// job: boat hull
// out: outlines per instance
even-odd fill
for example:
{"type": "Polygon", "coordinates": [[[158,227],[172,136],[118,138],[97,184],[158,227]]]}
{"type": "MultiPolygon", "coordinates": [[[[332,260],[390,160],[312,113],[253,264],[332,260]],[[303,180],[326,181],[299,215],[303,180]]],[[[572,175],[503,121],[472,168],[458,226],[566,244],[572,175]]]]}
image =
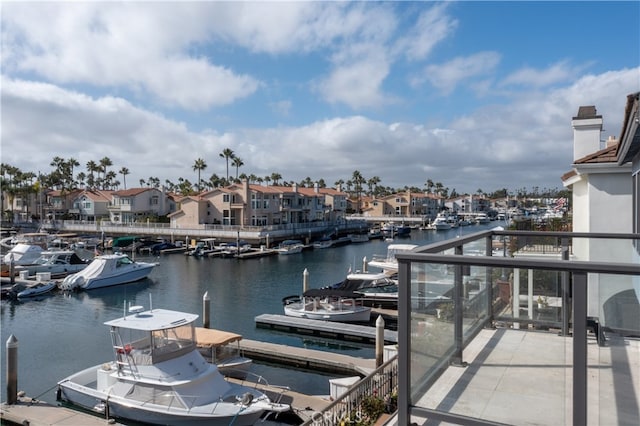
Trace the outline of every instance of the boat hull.
{"type": "Polygon", "coordinates": [[[151,264],[145,265],[141,264],[137,264],[137,268],[118,275],[113,275],[106,277],[91,278],[87,279],[85,284],[80,287],[83,289],[88,290],[123,284],[124,284],[141,280],[147,277],[151,272],[155,265],[151,264]]]}
{"type": "Polygon", "coordinates": [[[370,319],[371,307],[360,306],[356,309],[352,310],[333,311],[325,310],[305,310],[295,304],[284,306],[284,312],[286,316],[326,321],[339,322],[368,322],[370,319]]]}
{"type": "Polygon", "coordinates": [[[263,408],[237,405],[234,412],[227,411],[219,415],[212,414],[216,407],[216,403],[201,407],[196,407],[191,410],[176,408],[176,404],[170,406],[151,403],[147,401],[141,401],[124,398],[95,388],[95,382],[88,382],[95,377],[102,366],[95,366],[77,373],[62,381],[58,384],[59,388],[58,399],[63,400],[96,413],[148,424],[187,426],[193,425],[224,426],[231,424],[238,425],[252,425],[258,421],[264,412],[263,408]]]}

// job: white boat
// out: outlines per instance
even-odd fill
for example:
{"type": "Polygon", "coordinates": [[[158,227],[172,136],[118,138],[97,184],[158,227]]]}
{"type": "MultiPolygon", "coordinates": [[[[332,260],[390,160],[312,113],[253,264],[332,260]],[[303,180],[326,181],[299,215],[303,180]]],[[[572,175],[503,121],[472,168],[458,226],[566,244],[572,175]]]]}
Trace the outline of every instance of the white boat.
{"type": "Polygon", "coordinates": [[[13,265],[27,265],[32,264],[35,260],[39,258],[44,249],[40,245],[36,244],[19,243],[12,247],[4,256],[2,262],[8,265],[13,261],[13,265]]]}
{"type": "Polygon", "coordinates": [[[324,237],[314,242],[313,243],[312,245],[314,249],[325,249],[333,247],[333,240],[328,237],[324,237]]]}
{"type": "Polygon", "coordinates": [[[356,294],[359,302],[366,306],[372,306],[391,309],[397,309],[398,301],[398,286],[397,275],[392,275],[388,272],[370,273],[366,272],[349,273],[346,278],[341,282],[334,285],[330,288],[343,291],[350,291],[356,294]]]}
{"type": "Polygon", "coordinates": [[[280,254],[287,255],[299,253],[303,251],[304,246],[301,241],[297,240],[284,240],[275,250],[280,254]]]}
{"type": "Polygon", "coordinates": [[[389,244],[386,255],[378,255],[374,254],[371,261],[367,262],[369,266],[379,268],[388,273],[394,273],[398,271],[398,264],[396,256],[399,253],[408,252],[419,246],[412,244],[389,244]]]}
{"type": "Polygon", "coordinates": [[[478,224],[486,224],[490,222],[490,218],[485,213],[481,213],[476,215],[476,220],[478,224]]]}
{"type": "Polygon", "coordinates": [[[15,268],[17,275],[22,271],[27,271],[29,276],[37,275],[37,273],[48,272],[53,276],[60,276],[78,272],[86,268],[91,261],[80,258],[76,252],[72,250],[49,250],[41,252],[39,257],[29,265],[22,265],[15,268]]]}
{"type": "Polygon", "coordinates": [[[39,296],[47,293],[53,290],[57,285],[55,281],[49,281],[47,282],[39,282],[35,284],[28,286],[23,290],[17,293],[17,298],[22,299],[39,296]]]}
{"type": "Polygon", "coordinates": [[[358,300],[360,296],[354,292],[331,289],[312,289],[307,291],[301,296],[288,296],[283,299],[284,313],[287,316],[327,321],[342,322],[368,322],[370,318],[371,307],[365,306],[358,300]]]}
{"type": "Polygon", "coordinates": [[[240,346],[242,336],[235,333],[219,330],[195,327],[197,347],[203,357],[218,367],[218,369],[223,375],[243,380],[246,379],[247,375],[252,364],[252,360],[243,356],[240,346]]]}
{"type": "Polygon", "coordinates": [[[151,309],[142,313],[142,307],[137,306],[129,309],[135,313],[104,323],[110,328],[114,359],[80,371],[58,382],[58,399],[113,417],[149,424],[194,425],[254,425],[266,411],[283,412],[290,410],[290,405],[275,403],[255,387],[246,386],[226,380],[215,365],[208,363],[196,349],[194,323],[198,315],[162,309],[151,309]]]}
{"type": "Polygon", "coordinates": [[[433,227],[438,231],[444,230],[448,230],[452,228],[451,223],[449,223],[446,217],[447,216],[441,215],[439,214],[436,218],[432,223],[433,227]]]}
{"type": "Polygon", "coordinates": [[[140,280],[146,278],[150,273],[157,263],[139,262],[135,262],[125,254],[97,255],[92,262],[80,272],[69,275],[59,284],[60,290],[72,290],[78,288],[86,290],[128,283],[140,280]]]}

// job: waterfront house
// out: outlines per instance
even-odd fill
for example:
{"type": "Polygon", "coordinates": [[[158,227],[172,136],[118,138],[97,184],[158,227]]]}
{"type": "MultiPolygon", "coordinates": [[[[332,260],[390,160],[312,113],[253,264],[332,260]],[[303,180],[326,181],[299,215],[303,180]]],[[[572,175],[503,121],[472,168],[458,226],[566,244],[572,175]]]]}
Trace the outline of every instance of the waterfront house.
{"type": "Polygon", "coordinates": [[[71,200],[72,206],[68,211],[69,214],[77,220],[94,222],[104,218],[109,218],[109,212],[108,207],[111,203],[113,191],[107,190],[87,189],[78,193],[74,193],[75,198],[71,200]]]}
{"type": "Polygon", "coordinates": [[[157,188],[147,187],[149,188],[134,188],[112,192],[111,197],[111,203],[108,207],[109,213],[109,218],[112,223],[132,223],[152,217],[158,217],[168,215],[171,211],[171,203],[169,198],[165,192],[157,188]]]}
{"type": "Polygon", "coordinates": [[[401,192],[378,198],[364,198],[362,213],[366,216],[423,216],[435,218],[444,204],[444,200],[440,195],[425,193],[415,193],[408,191],[401,192]]]}
{"type": "Polygon", "coordinates": [[[61,220],[67,218],[69,214],[69,210],[73,205],[73,201],[83,190],[76,189],[71,191],[55,190],[45,191],[46,205],[42,207],[45,211],[45,218],[50,221],[61,220]]]}
{"type": "Polygon", "coordinates": [[[185,197],[180,200],[180,209],[170,215],[172,227],[188,228],[203,224],[247,226],[263,226],[299,224],[322,221],[338,222],[344,219],[346,212],[346,194],[338,190],[330,188],[320,188],[316,185],[312,188],[300,187],[296,184],[289,186],[268,186],[249,184],[246,180],[241,183],[211,190],[197,196],[185,197]]]}

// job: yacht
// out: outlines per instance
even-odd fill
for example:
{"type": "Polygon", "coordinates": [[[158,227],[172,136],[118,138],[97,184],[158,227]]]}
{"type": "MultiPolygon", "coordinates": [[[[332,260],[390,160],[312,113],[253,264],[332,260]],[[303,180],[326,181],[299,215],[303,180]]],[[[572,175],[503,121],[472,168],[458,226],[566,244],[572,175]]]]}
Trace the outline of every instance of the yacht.
{"type": "Polygon", "coordinates": [[[79,272],[67,276],[59,285],[60,290],[72,290],[77,288],[86,290],[128,283],[144,279],[148,276],[157,264],[146,262],[136,262],[125,254],[118,253],[116,254],[96,256],[92,262],[85,268],[79,272]]]}
{"type": "Polygon", "coordinates": [[[266,412],[279,413],[289,411],[290,405],[272,402],[269,397],[254,386],[247,386],[227,380],[220,372],[217,366],[206,361],[197,349],[194,324],[199,315],[161,309],[150,309],[144,312],[142,306],[131,306],[129,314],[104,323],[109,327],[112,346],[112,360],[85,369],[69,376],[58,382],[58,399],[107,416],[148,424],[195,425],[219,426],[224,425],[254,425],[266,412]]]}

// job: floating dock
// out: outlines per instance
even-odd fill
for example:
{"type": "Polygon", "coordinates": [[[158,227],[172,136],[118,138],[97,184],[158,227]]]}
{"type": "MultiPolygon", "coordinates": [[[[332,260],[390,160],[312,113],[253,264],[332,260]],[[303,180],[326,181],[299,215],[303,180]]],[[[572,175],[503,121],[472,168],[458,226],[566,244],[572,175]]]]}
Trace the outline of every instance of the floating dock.
{"type": "Polygon", "coordinates": [[[375,359],[367,359],[317,350],[287,346],[265,342],[249,340],[244,339],[240,341],[240,347],[246,356],[254,360],[268,362],[276,364],[292,366],[308,370],[319,371],[335,374],[343,375],[367,375],[375,369],[375,359]]]}
{"type": "MultiPolygon", "coordinates": [[[[260,327],[283,331],[336,339],[348,341],[375,344],[376,336],[376,328],[368,326],[354,324],[333,322],[291,317],[283,315],[263,314],[255,317],[256,326],[260,327]]],[[[384,339],[386,344],[394,344],[398,342],[397,331],[384,329],[384,339]]]]}
{"type": "Polygon", "coordinates": [[[45,402],[23,396],[18,398],[17,404],[10,404],[3,403],[0,407],[0,418],[3,424],[6,422],[19,425],[52,425],[61,426],[78,425],[89,426],[122,425],[113,420],[78,411],[68,408],[49,404],[45,402]]]}

